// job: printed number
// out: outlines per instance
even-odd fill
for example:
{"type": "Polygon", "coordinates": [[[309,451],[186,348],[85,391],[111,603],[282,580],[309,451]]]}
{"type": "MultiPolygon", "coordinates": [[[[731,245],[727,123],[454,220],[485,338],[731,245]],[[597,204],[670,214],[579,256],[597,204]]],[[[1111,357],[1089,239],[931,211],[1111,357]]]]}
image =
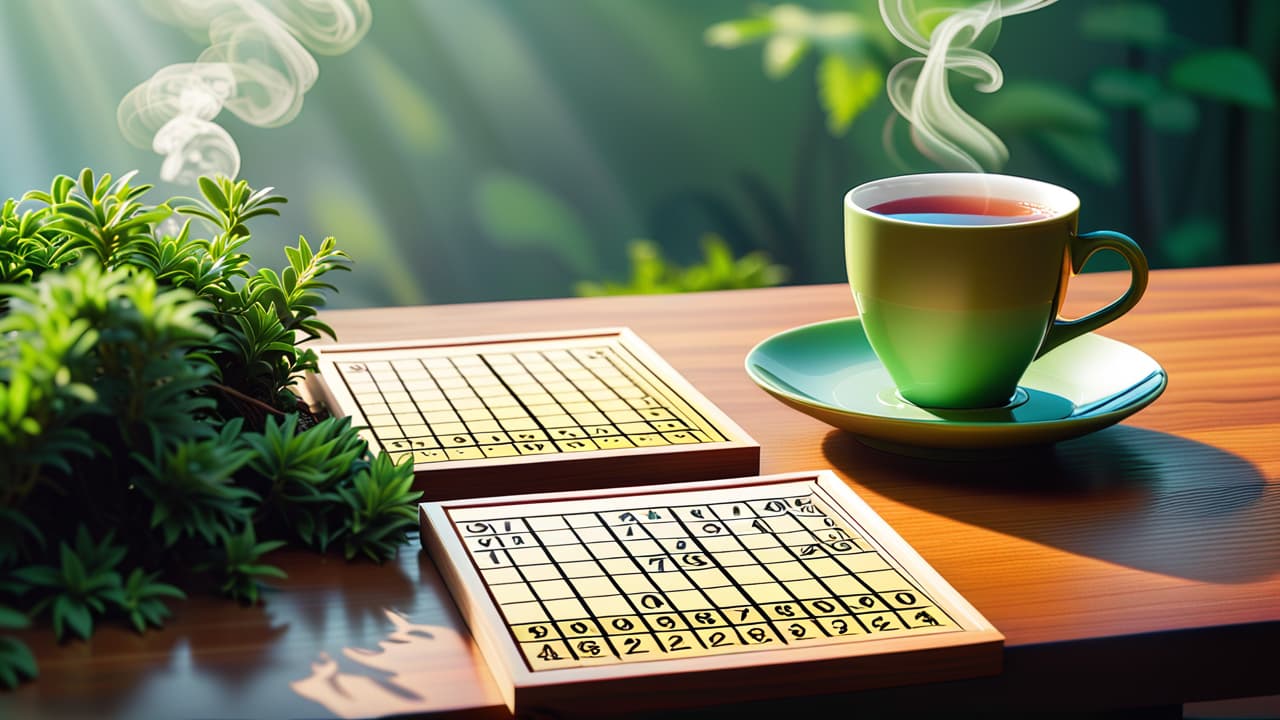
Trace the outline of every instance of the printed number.
{"type": "Polygon", "coordinates": [[[922,610],[915,615],[914,618],[915,619],[931,626],[936,626],[940,624],[935,618],[926,611],[922,610]]]}
{"type": "Polygon", "coordinates": [[[758,643],[764,643],[773,641],[768,636],[764,629],[760,627],[754,627],[748,629],[746,633],[750,639],[758,643]]]}
{"type": "Polygon", "coordinates": [[[708,562],[707,560],[702,554],[686,554],[682,556],[681,560],[685,565],[697,567],[707,566],[708,562]]]}
{"type": "Polygon", "coordinates": [[[625,654],[641,654],[649,652],[648,650],[641,649],[642,641],[638,638],[624,638],[623,643],[625,650],[625,654]]]}
{"type": "Polygon", "coordinates": [[[550,633],[547,627],[539,625],[533,625],[528,628],[530,635],[535,639],[543,639],[550,633]]]}
{"type": "Polygon", "coordinates": [[[725,633],[720,631],[716,631],[709,634],[708,641],[710,647],[721,647],[730,644],[725,633]]]}
{"type": "Polygon", "coordinates": [[[698,623],[706,625],[715,624],[716,620],[712,613],[705,611],[695,613],[694,618],[698,623]]]}
{"type": "Polygon", "coordinates": [[[785,510],[785,505],[778,501],[774,500],[769,502],[765,505],[764,509],[769,512],[780,512],[785,510]]]}
{"type": "Polygon", "coordinates": [[[620,631],[628,631],[634,628],[634,624],[628,618],[616,618],[611,623],[614,628],[620,631]]]}
{"type": "Polygon", "coordinates": [[[796,613],[794,607],[788,604],[782,604],[780,605],[775,605],[774,608],[775,613],[784,617],[794,617],[796,613]]]}
{"type": "Polygon", "coordinates": [[[543,649],[538,653],[537,657],[543,661],[557,660],[561,659],[560,655],[549,645],[544,645],[543,649]]]}
{"type": "Polygon", "coordinates": [[[470,533],[482,533],[491,531],[491,527],[486,523],[470,523],[465,526],[465,530],[470,533]]]}
{"type": "Polygon", "coordinates": [[[904,605],[910,605],[915,603],[915,596],[911,593],[903,591],[896,593],[894,597],[897,602],[904,605]]]}
{"type": "Polygon", "coordinates": [[[814,504],[812,497],[795,498],[792,504],[799,512],[811,514],[817,514],[818,511],[814,504]]]}
{"type": "Polygon", "coordinates": [[[664,570],[666,557],[662,556],[648,558],[648,563],[652,568],[658,572],[663,572],[664,570]]]}
{"type": "Polygon", "coordinates": [[[751,526],[761,532],[766,533],[771,533],[772,531],[768,524],[764,520],[760,519],[756,519],[751,526]]]}
{"type": "Polygon", "coordinates": [[[875,606],[875,601],[873,597],[867,596],[861,596],[858,601],[859,604],[866,608],[871,608],[875,606]]]}
{"type": "Polygon", "coordinates": [[[571,631],[575,634],[586,634],[590,628],[586,623],[579,621],[573,623],[569,626],[571,631]]]}
{"type": "Polygon", "coordinates": [[[794,623],[788,626],[788,630],[792,636],[798,639],[805,637],[807,631],[805,627],[796,623],[794,623]]]}
{"type": "Polygon", "coordinates": [[[585,640],[578,643],[576,647],[580,654],[582,654],[594,657],[600,655],[602,651],[601,647],[595,640],[585,640]]]}
{"type": "Polygon", "coordinates": [[[836,606],[831,602],[824,600],[814,601],[813,606],[821,612],[826,613],[831,613],[836,610],[836,606]]]}
{"type": "Polygon", "coordinates": [[[739,615],[738,622],[742,622],[746,620],[750,614],[751,608],[747,607],[739,608],[739,615]]]}
{"type": "Polygon", "coordinates": [[[846,634],[849,628],[848,623],[842,619],[837,619],[832,622],[833,627],[836,629],[837,634],[846,634]]]}
{"type": "Polygon", "coordinates": [[[677,627],[677,623],[675,619],[668,615],[654,617],[654,623],[659,627],[663,629],[673,629],[677,627]]]}
{"type": "Polygon", "coordinates": [[[880,631],[892,630],[894,628],[891,622],[883,617],[876,617],[872,619],[871,624],[875,630],[880,631]]]}
{"type": "Polygon", "coordinates": [[[685,637],[678,635],[671,635],[668,640],[667,649],[670,651],[684,650],[691,649],[691,646],[685,645],[685,637]]]}
{"type": "Polygon", "coordinates": [[[640,602],[642,606],[648,609],[656,609],[662,607],[667,603],[659,596],[652,594],[641,595],[640,602]]]}
{"type": "Polygon", "coordinates": [[[709,534],[715,534],[720,532],[721,528],[718,524],[712,523],[706,523],[702,528],[703,532],[709,534]]]}

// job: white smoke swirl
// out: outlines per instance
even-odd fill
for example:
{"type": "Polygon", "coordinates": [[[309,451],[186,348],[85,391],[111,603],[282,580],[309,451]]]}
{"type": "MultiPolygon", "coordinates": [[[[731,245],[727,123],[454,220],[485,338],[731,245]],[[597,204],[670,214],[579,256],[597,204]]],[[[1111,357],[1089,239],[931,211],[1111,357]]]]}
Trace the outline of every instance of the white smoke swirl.
{"type": "Polygon", "coordinates": [[[127,141],[164,156],[160,175],[166,181],[191,184],[200,175],[224,175],[233,179],[240,170],[240,153],[233,138],[213,120],[224,108],[252,126],[277,127],[292,121],[300,112],[304,94],[314,85],[320,69],[311,52],[335,56],[349,50],[366,34],[372,21],[368,0],[143,0],[148,9],[160,19],[208,38],[209,46],[194,62],[168,66],[131,90],[118,106],[117,121],[127,141]]]}
{"type": "Polygon", "coordinates": [[[926,39],[921,32],[914,0],[879,0],[881,16],[890,32],[903,44],[925,57],[906,58],[889,71],[886,83],[888,97],[899,114],[909,122],[913,145],[924,155],[945,169],[976,171],[1000,169],[1008,159],[1008,149],[997,135],[962,109],[953,98],[948,81],[948,71],[954,71],[976,80],[975,89],[989,94],[997,91],[1003,84],[1003,72],[992,56],[973,46],[981,40],[993,43],[1002,18],[1032,11],[1051,4],[1057,0],[990,0],[962,7],[931,7],[927,12],[945,14],[926,39]]]}

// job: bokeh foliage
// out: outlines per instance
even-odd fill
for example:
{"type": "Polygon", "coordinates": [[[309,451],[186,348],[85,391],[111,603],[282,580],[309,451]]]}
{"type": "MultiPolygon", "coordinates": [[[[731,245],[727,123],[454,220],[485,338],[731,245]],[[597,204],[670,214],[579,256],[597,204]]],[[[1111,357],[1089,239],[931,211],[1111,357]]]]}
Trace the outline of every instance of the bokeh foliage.
{"type": "MultiPolygon", "coordinates": [[[[336,229],[363,267],[338,279],[337,307],[563,296],[585,284],[630,276],[632,240],[647,238],[674,267],[702,262],[701,238],[717,234],[736,258],[764,250],[793,283],[841,281],[839,200],[849,187],[875,177],[932,168],[909,151],[899,123],[893,130],[898,158],[886,148],[883,77],[905,50],[884,30],[876,0],[698,0],[508,2],[504,0],[411,0],[373,5],[373,29],[349,54],[318,58],[321,75],[295,122],[269,130],[226,121],[243,152],[245,179],[267,178],[289,196],[302,234],[315,236],[336,229]]],[[[1280,260],[1280,244],[1265,229],[1277,182],[1277,124],[1273,107],[1280,6],[1266,0],[1228,0],[1210,5],[1194,0],[1064,0],[1032,13],[1006,18],[989,49],[1006,74],[1005,88],[990,97],[958,84],[957,100],[1002,135],[1012,153],[1005,172],[1038,177],[1076,189],[1083,199],[1082,225],[1134,234],[1157,267],[1280,260]]],[[[193,58],[203,45],[154,20],[133,2],[86,0],[73,12],[34,0],[12,1],[0,37],[24,65],[0,74],[0,89],[23,100],[0,118],[0,130],[13,139],[0,189],[15,194],[70,166],[155,167],[159,158],[129,146],[112,130],[116,102],[159,67],[193,58]]],[[[252,242],[265,254],[293,240],[268,226],[252,242]]],[[[919,0],[918,7],[953,5],[955,0],[919,0]]]]}

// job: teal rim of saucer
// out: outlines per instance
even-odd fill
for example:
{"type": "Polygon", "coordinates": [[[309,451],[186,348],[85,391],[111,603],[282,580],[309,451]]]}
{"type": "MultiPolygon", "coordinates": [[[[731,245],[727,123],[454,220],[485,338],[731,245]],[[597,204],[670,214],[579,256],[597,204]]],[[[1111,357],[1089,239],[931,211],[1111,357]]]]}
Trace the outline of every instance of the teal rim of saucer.
{"type": "Polygon", "coordinates": [[[1053,442],[1082,435],[1118,422],[1153,402],[1167,387],[1167,373],[1154,359],[1132,346],[1094,333],[1084,334],[1035,360],[1021,379],[1016,395],[1007,406],[992,409],[948,410],[922,408],[903,400],[867,340],[857,316],[813,323],[783,331],[757,344],[745,357],[745,371],[758,386],[788,406],[870,441],[899,446],[970,448],[1010,446],[1053,442]]]}

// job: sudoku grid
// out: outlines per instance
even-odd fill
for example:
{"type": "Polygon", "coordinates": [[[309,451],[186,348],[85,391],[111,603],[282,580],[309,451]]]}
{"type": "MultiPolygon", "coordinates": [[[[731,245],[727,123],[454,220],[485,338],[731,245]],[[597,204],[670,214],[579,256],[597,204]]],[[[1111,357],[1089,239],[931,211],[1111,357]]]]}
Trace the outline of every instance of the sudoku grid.
{"type": "Polygon", "coordinates": [[[468,557],[450,561],[471,563],[531,671],[868,641],[883,637],[961,631],[956,621],[814,483],[797,482],[768,486],[447,509],[447,516],[468,557]]]}
{"type": "Polygon", "coordinates": [[[338,353],[332,367],[356,406],[347,410],[372,445],[384,449],[398,462],[410,457],[417,464],[724,442],[726,434],[617,338],[590,337],[548,341],[511,342],[437,348],[432,347],[338,353]]]}

